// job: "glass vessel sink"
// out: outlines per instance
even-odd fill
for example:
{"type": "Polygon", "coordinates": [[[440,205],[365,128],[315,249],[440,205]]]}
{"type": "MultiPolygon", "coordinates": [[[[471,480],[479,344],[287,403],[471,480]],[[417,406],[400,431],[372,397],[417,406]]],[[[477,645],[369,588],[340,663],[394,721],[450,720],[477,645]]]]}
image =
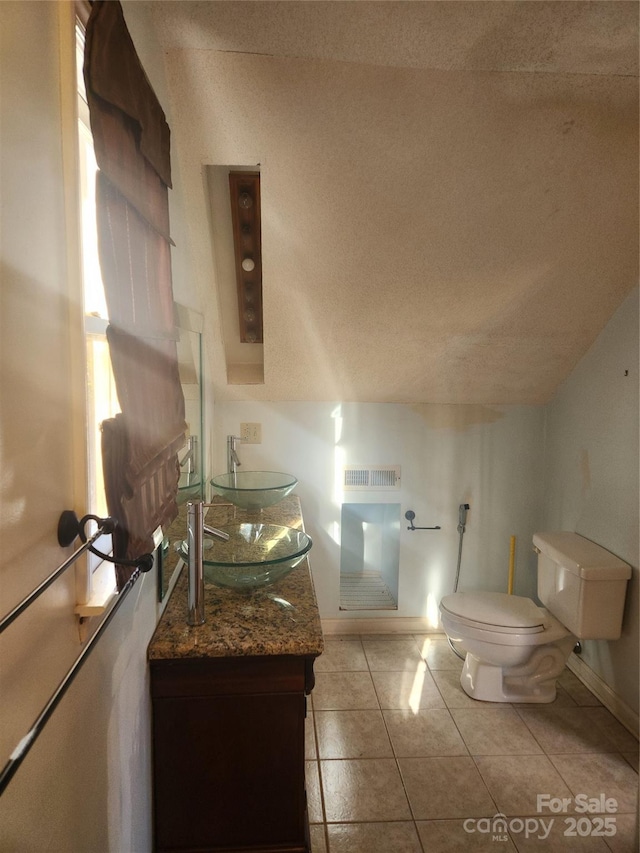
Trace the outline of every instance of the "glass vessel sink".
{"type": "MultiPolygon", "coordinates": [[[[312,545],[312,539],[303,531],[274,524],[248,523],[235,522],[220,529],[229,534],[229,541],[204,537],[204,573],[205,583],[212,583],[221,587],[248,591],[265,587],[285,577],[302,561],[312,545]]],[[[188,561],[188,544],[186,540],[176,544],[176,549],[183,560],[188,561]]]]}
{"type": "Polygon", "coordinates": [[[245,471],[218,475],[212,478],[211,483],[214,491],[238,507],[249,510],[260,509],[274,505],[288,495],[295,487],[298,481],[291,475],[279,472],[263,471],[245,471]]]}
{"type": "Polygon", "coordinates": [[[202,482],[198,474],[181,472],[178,485],[177,500],[178,505],[201,498],[202,494],[202,482]]]}

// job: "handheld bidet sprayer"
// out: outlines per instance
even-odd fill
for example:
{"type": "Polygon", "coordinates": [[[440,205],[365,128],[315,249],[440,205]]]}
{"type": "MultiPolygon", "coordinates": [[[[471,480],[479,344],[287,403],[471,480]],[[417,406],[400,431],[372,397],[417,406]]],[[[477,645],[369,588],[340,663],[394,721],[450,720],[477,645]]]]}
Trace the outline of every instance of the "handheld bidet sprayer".
{"type": "Polygon", "coordinates": [[[457,567],[453,592],[457,592],[458,586],[461,562],[463,537],[465,530],[467,517],[467,513],[470,507],[471,506],[467,503],[459,505],[459,521],[457,529],[459,534],[459,545],[457,567]]]}
{"type": "Polygon", "coordinates": [[[467,516],[467,512],[470,508],[470,504],[467,503],[459,505],[459,521],[457,529],[460,534],[464,533],[466,524],[467,516]]]}
{"type": "MultiPolygon", "coordinates": [[[[461,565],[463,538],[465,530],[467,517],[467,513],[470,508],[469,503],[459,504],[459,521],[457,529],[459,536],[459,544],[457,566],[453,592],[456,593],[458,589],[459,578],[461,565]]],[[[447,637],[449,645],[452,650],[460,659],[465,660],[466,656],[459,651],[450,637],[447,637]]]]}

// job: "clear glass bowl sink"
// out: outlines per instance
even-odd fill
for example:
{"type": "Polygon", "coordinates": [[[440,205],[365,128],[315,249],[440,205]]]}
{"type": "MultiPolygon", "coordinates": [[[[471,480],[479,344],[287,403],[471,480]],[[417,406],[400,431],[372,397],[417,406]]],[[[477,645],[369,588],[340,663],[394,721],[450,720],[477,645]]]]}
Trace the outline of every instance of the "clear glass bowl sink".
{"type": "Polygon", "coordinates": [[[298,481],[291,475],[279,472],[263,471],[244,471],[242,472],[221,474],[212,478],[211,483],[214,491],[240,508],[251,510],[261,509],[276,504],[290,493],[295,487],[298,481]]]}
{"type": "MultiPolygon", "coordinates": [[[[274,524],[248,523],[234,523],[220,529],[230,535],[228,541],[204,537],[204,582],[227,588],[247,591],[267,586],[285,577],[302,561],[312,545],[312,539],[303,531],[274,524]]],[[[186,540],[176,544],[176,549],[183,560],[188,561],[188,545],[186,540]]]]}

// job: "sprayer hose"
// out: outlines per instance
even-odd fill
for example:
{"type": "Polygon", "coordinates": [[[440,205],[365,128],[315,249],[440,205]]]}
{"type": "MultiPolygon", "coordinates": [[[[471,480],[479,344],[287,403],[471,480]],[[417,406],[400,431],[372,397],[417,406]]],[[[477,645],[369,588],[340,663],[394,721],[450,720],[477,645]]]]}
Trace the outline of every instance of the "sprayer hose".
{"type": "MultiPolygon", "coordinates": [[[[454,593],[457,592],[458,587],[461,563],[463,539],[465,528],[462,524],[458,526],[459,534],[459,546],[458,553],[457,568],[454,585],[454,593]]],[[[451,639],[447,637],[448,642],[450,647],[457,657],[464,661],[466,656],[460,653],[455,647],[451,639]]]]}

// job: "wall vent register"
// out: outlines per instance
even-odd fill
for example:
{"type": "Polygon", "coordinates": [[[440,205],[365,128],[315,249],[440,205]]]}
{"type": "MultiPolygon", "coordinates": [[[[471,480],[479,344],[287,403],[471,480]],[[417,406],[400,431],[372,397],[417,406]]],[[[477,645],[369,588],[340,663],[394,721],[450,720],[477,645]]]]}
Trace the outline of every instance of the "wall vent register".
{"type": "Polygon", "coordinates": [[[401,471],[400,466],[346,466],[343,470],[343,489],[348,490],[399,490],[401,485],[401,471]]]}

